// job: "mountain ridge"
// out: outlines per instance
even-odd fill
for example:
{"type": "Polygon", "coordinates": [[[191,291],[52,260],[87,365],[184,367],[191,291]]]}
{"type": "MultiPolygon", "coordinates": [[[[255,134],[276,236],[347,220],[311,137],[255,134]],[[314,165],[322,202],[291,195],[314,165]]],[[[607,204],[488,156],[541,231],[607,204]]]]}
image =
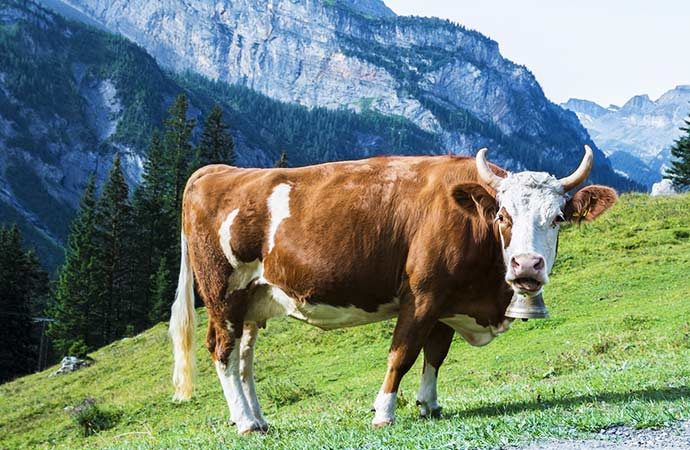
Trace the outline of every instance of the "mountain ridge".
{"type": "MultiPolygon", "coordinates": [[[[277,100],[313,107],[344,108],[359,112],[369,109],[388,115],[401,116],[423,129],[440,137],[442,153],[472,154],[487,145],[498,162],[514,170],[530,168],[550,171],[561,176],[582,157],[582,144],[590,142],[587,133],[573,116],[548,100],[531,72],[501,56],[496,42],[478,32],[441,19],[391,15],[371,16],[352,12],[350,2],[297,0],[260,2],[256,0],[221,1],[211,4],[198,0],[171,0],[163,4],[93,0],[65,1],[114,32],[121,33],[145,48],[163,65],[176,71],[192,70],[210,78],[247,86],[277,100]]],[[[595,150],[599,157],[592,180],[635,188],[633,184],[615,175],[602,154],[595,150]]],[[[380,3],[361,0],[360,5],[380,3]]]]}
{"type": "Polygon", "coordinates": [[[664,170],[670,165],[670,149],[674,142],[681,134],[680,128],[690,113],[690,85],[681,84],[667,91],[653,101],[647,94],[634,95],[620,107],[613,105],[605,108],[589,100],[571,99],[560,105],[575,112],[583,125],[588,131],[591,137],[610,158],[614,168],[632,179],[641,183],[649,188],[654,183],[660,181],[664,170]]]}

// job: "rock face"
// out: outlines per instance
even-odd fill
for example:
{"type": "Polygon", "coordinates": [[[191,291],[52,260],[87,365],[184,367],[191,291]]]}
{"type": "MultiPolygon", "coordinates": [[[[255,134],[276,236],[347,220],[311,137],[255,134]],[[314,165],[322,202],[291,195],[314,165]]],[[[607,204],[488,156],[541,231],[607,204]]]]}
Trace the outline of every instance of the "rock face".
{"type": "MultiPolygon", "coordinates": [[[[311,107],[344,108],[356,111],[372,110],[407,119],[423,129],[438,136],[439,148],[431,151],[469,154],[484,146],[492,147],[491,157],[512,169],[532,168],[546,170],[562,175],[576,166],[582,155],[582,145],[590,140],[575,116],[548,101],[534,77],[525,67],[514,64],[500,55],[497,43],[476,32],[443,20],[396,16],[378,0],[225,0],[214,2],[202,0],[167,0],[159,2],[120,0],[65,0],[70,6],[114,32],[120,33],[146,48],[160,63],[176,71],[193,70],[208,77],[246,86],[279,100],[311,107]]],[[[599,151],[593,180],[611,183],[623,189],[635,188],[634,184],[614,173],[599,151]]]]}
{"type": "Polygon", "coordinates": [[[614,168],[648,187],[660,180],[664,170],[669,166],[671,156],[669,150],[673,143],[681,134],[680,128],[690,113],[690,86],[677,86],[653,102],[646,94],[633,97],[621,107],[613,105],[605,108],[586,100],[571,99],[562,106],[575,112],[594,140],[609,157],[614,168]]]}
{"type": "Polygon", "coordinates": [[[662,181],[655,183],[652,187],[651,192],[651,196],[663,196],[676,195],[677,193],[670,180],[664,178],[662,181]]]}

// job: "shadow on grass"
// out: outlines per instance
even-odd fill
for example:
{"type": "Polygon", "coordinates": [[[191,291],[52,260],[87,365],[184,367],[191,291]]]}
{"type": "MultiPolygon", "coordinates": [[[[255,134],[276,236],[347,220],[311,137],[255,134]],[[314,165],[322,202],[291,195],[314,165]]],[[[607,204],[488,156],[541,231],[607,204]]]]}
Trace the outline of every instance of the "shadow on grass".
{"type": "Polygon", "coordinates": [[[684,398],[690,398],[690,387],[680,386],[674,387],[652,389],[652,388],[636,390],[628,392],[617,392],[593,394],[552,399],[536,399],[528,401],[523,401],[508,403],[501,402],[462,410],[444,410],[446,418],[471,417],[487,417],[505,414],[513,414],[521,412],[539,410],[546,410],[556,407],[572,408],[586,403],[601,402],[612,404],[626,403],[634,400],[643,401],[672,401],[684,398]]]}

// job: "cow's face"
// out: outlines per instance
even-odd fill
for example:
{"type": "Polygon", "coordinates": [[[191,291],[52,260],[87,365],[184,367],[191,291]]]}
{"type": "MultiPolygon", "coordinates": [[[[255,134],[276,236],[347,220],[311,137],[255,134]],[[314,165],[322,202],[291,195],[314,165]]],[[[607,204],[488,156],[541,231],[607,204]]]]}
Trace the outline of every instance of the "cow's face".
{"type": "Polygon", "coordinates": [[[564,213],[565,197],[561,186],[556,178],[546,173],[530,172],[509,174],[498,187],[496,199],[497,211],[495,219],[499,232],[506,269],[506,280],[517,293],[530,296],[538,294],[548,281],[548,276],[555,261],[559,229],[561,224],[565,219],[564,213]]]}
{"type": "Polygon", "coordinates": [[[550,272],[555,261],[560,227],[565,221],[591,221],[613,205],[617,198],[615,190],[602,186],[589,186],[577,191],[569,200],[567,192],[585,180],[591,169],[593,151],[586,146],[586,154],[582,164],[573,175],[560,180],[547,173],[539,172],[522,172],[500,177],[489,167],[484,158],[484,149],[477,154],[477,169],[481,180],[492,187],[496,192],[495,198],[481,185],[473,183],[456,186],[453,192],[456,201],[466,211],[476,216],[493,228],[501,245],[505,266],[505,280],[517,294],[528,297],[537,296],[548,281],[550,272]]]}

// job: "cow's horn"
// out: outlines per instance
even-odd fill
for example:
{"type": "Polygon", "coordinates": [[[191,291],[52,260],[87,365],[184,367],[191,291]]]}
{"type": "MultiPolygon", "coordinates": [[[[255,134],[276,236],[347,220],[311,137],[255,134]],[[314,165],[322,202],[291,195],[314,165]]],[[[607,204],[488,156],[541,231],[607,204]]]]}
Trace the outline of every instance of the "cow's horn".
{"type": "Polygon", "coordinates": [[[585,154],[581,163],[574,173],[566,177],[559,180],[565,192],[568,192],[586,180],[590,173],[593,165],[593,158],[594,158],[592,149],[587,145],[585,145],[585,154]]]}
{"type": "Polygon", "coordinates": [[[488,150],[487,148],[482,148],[477,152],[476,159],[476,165],[478,173],[480,180],[489,185],[496,190],[503,178],[494,173],[489,166],[487,161],[485,155],[488,150]]]}

